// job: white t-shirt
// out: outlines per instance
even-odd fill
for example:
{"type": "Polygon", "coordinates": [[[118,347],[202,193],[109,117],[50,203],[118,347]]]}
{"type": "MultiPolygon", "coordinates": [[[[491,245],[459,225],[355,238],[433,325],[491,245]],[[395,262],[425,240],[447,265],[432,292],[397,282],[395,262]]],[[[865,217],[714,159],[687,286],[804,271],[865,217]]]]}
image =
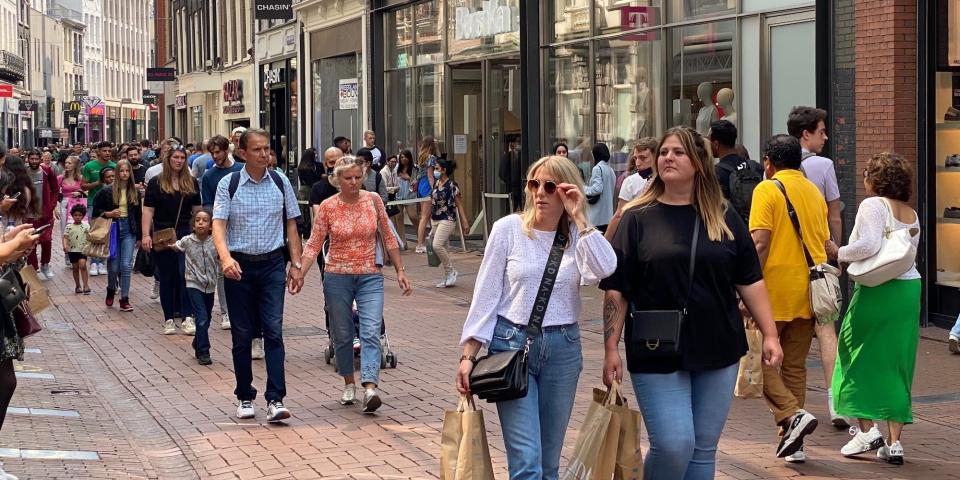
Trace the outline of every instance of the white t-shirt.
{"type": "Polygon", "coordinates": [[[152,166],[148,168],[145,174],[144,184],[148,184],[151,179],[159,175],[162,171],[163,167],[163,163],[159,163],[159,164],[152,166]]]}
{"type": "MultiPolygon", "coordinates": [[[[815,184],[827,202],[833,201],[840,198],[840,193],[835,168],[833,161],[828,158],[817,155],[811,155],[802,161],[802,168],[808,180],[815,184]]],[[[805,154],[810,152],[804,150],[805,154]]]]}
{"type": "Polygon", "coordinates": [[[619,194],[619,199],[629,202],[641,194],[645,185],[648,182],[638,172],[630,175],[622,182],[619,194]]]}

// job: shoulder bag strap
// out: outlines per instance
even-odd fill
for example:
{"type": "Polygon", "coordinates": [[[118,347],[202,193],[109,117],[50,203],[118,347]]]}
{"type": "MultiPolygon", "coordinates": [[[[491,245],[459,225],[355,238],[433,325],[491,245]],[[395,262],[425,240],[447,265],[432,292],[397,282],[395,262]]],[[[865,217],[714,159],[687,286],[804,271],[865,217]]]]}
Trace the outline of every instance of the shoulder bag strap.
{"type": "Polygon", "coordinates": [[[689,280],[687,293],[682,310],[685,316],[687,313],[687,306],[692,295],[692,290],[694,279],[696,253],[698,249],[699,240],[701,225],[701,220],[698,212],[696,215],[693,235],[691,245],[689,264],[689,280]]]}
{"type": "Polygon", "coordinates": [[[541,334],[541,327],[547,308],[561,263],[567,239],[566,235],[562,233],[558,229],[555,235],[553,242],[539,287],[535,303],[530,315],[526,331],[528,335],[528,342],[533,336],[541,334]]]}
{"type": "Polygon", "coordinates": [[[178,208],[177,215],[175,218],[174,230],[176,230],[178,226],[180,216],[184,199],[182,192],[180,194],[181,197],[180,202],[178,208]]]}
{"type": "Polygon", "coordinates": [[[808,267],[812,268],[816,265],[813,260],[802,237],[802,232],[797,213],[785,190],[784,184],[776,179],[772,180],[784,196],[789,217],[799,238],[805,257],[808,267]]]}

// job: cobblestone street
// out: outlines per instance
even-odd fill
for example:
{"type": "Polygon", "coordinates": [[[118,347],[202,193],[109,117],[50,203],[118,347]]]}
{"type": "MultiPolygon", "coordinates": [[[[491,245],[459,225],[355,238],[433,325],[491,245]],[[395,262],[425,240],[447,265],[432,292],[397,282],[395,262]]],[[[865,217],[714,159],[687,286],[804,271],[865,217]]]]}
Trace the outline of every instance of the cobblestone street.
{"type": "MultiPolygon", "coordinates": [[[[322,296],[319,274],[310,272],[303,294],[287,298],[285,321],[287,404],[294,416],[284,425],[266,424],[263,399],[257,399],[258,419],[247,421],[236,420],[229,332],[220,330],[218,309],[211,332],[213,366],[200,367],[192,356],[191,336],[161,336],[160,303],[147,299],[153,282],[136,274],[131,299],[136,309],[132,314],[103,306],[105,276],[91,278],[92,296],[75,296],[69,271],[57,266],[57,277],[49,283],[55,305],[40,317],[46,329],[28,340],[26,360],[17,364],[19,385],[0,442],[0,455],[7,471],[23,478],[388,478],[437,478],[442,411],[453,408],[457,399],[453,384],[460,328],[466,314],[480,257],[474,252],[456,254],[454,261],[461,273],[459,286],[441,291],[433,287],[438,272],[426,266],[425,256],[403,255],[415,288],[412,297],[401,298],[390,269],[386,286],[386,329],[399,361],[397,368],[381,372],[384,405],[375,416],[361,416],[359,406],[345,407],[338,404],[341,381],[322,355],[328,342],[322,315],[322,296]]],[[[762,400],[736,400],[720,444],[718,478],[739,479],[773,478],[926,479],[959,478],[960,464],[954,449],[960,429],[960,388],[955,380],[960,357],[947,354],[945,330],[923,329],[914,390],[915,423],[905,429],[906,466],[893,467],[867,456],[860,460],[844,459],[838,452],[849,436],[821,422],[821,428],[807,439],[807,464],[790,466],[774,457],[775,429],[762,400]]],[[[564,454],[570,454],[593,387],[598,386],[601,355],[600,295],[597,289],[583,288],[584,368],[564,454]]],[[[810,355],[808,410],[826,419],[826,395],[817,355],[810,355]]],[[[489,438],[499,478],[508,478],[495,410],[484,404],[489,438]]],[[[254,361],[255,386],[262,391],[264,362],[254,361]]]]}

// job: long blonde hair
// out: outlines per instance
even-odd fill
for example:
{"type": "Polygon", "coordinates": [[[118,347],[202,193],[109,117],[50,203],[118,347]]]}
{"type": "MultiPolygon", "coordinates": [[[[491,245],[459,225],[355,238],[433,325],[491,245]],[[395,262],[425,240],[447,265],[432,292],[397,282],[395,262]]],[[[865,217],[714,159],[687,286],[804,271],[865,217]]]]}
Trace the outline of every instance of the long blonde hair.
{"type": "MultiPolygon", "coordinates": [[[[163,165],[162,170],[159,176],[159,182],[162,192],[169,194],[174,194],[178,191],[174,187],[174,182],[173,178],[174,174],[171,160],[174,153],[178,152],[182,153],[186,158],[186,152],[180,147],[178,148],[172,148],[167,151],[163,159],[163,165]]],[[[185,160],[183,167],[178,175],[177,182],[180,194],[186,196],[196,193],[194,179],[190,173],[185,160]]]]}
{"type": "Polygon", "coordinates": [[[417,167],[422,169],[428,157],[432,155],[439,158],[439,150],[437,146],[436,141],[433,136],[425,136],[422,141],[417,160],[417,167]]]}
{"type": "MultiPolygon", "coordinates": [[[[67,157],[67,161],[72,160],[74,161],[74,165],[72,169],[68,170],[65,168],[63,174],[62,173],[64,180],[82,181],[81,174],[80,163],[79,156],[71,155],[67,157]]],[[[66,161],[65,161],[63,166],[66,167],[66,161]]]]}
{"type": "MultiPolygon", "coordinates": [[[[534,178],[537,172],[542,168],[553,177],[552,179],[558,184],[566,183],[576,185],[583,196],[584,187],[579,169],[568,158],[556,155],[550,155],[539,159],[528,168],[526,178],[534,178]]],[[[524,187],[525,195],[524,209],[520,214],[522,221],[522,230],[530,239],[534,238],[533,230],[536,216],[536,192],[524,187]]],[[[570,217],[565,212],[561,217],[557,230],[558,233],[562,233],[568,237],[568,246],[570,241],[570,217]]]]}
{"type": "Polygon", "coordinates": [[[733,240],[733,234],[726,223],[725,216],[726,204],[713,167],[708,145],[700,133],[688,127],[678,126],[667,130],[661,138],[657,150],[658,158],[654,165],[654,174],[650,180],[651,184],[641,196],[625,204],[624,211],[636,207],[643,208],[657,203],[658,199],[665,191],[665,185],[659,174],[659,153],[666,139],[676,136],[695,169],[691,203],[705,225],[708,238],[712,241],[733,240]]]}
{"type": "Polygon", "coordinates": [[[135,186],[133,175],[133,170],[132,166],[128,160],[119,160],[116,164],[115,173],[116,171],[116,177],[112,186],[114,203],[119,203],[121,196],[121,190],[126,190],[126,200],[128,204],[133,205],[139,204],[139,193],[135,186]],[[119,176],[120,171],[124,166],[128,169],[130,176],[126,181],[123,188],[120,187],[121,181],[119,176]]]}

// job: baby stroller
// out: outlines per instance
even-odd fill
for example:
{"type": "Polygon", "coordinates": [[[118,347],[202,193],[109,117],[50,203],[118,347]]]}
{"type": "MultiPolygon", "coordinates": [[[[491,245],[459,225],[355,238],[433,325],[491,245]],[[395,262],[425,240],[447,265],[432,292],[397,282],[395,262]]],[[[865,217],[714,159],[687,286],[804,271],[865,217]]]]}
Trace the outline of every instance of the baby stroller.
{"type": "MultiPolygon", "coordinates": [[[[385,331],[385,321],[382,320],[381,325],[380,339],[381,351],[381,369],[388,368],[396,368],[398,362],[396,353],[392,350],[389,340],[385,331]]],[[[353,341],[353,351],[355,357],[359,357],[360,353],[359,326],[359,315],[354,304],[353,313],[353,321],[355,329],[355,335],[353,341]]],[[[332,335],[329,335],[330,330],[329,325],[329,317],[327,314],[326,319],[326,328],[328,332],[328,344],[324,351],[324,359],[326,364],[330,364],[335,356],[335,352],[333,342],[332,335]]]]}

